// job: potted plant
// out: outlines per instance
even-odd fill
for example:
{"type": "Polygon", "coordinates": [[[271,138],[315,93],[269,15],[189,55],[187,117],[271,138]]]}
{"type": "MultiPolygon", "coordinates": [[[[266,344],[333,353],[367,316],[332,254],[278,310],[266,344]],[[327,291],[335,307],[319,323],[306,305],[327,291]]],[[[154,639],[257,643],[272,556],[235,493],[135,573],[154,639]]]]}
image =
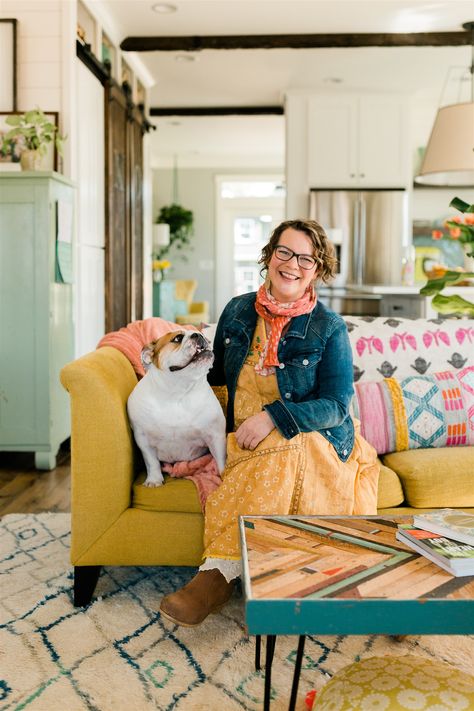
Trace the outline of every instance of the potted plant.
{"type": "MultiPolygon", "coordinates": [[[[184,208],[175,202],[167,206],[162,207],[157,218],[157,223],[168,223],[170,230],[170,239],[168,245],[160,249],[156,256],[159,260],[168,252],[173,245],[179,250],[189,246],[193,230],[193,212],[184,208]]],[[[184,255],[181,256],[186,259],[184,255]]]]}
{"type": "MultiPolygon", "coordinates": [[[[469,270],[460,271],[452,270],[447,270],[435,278],[429,279],[424,287],[420,290],[420,294],[427,296],[433,296],[432,305],[440,314],[458,314],[474,318],[474,304],[458,295],[442,295],[442,290],[448,286],[459,285],[463,282],[474,278],[474,272],[470,266],[469,270]]],[[[456,216],[446,221],[445,226],[448,231],[447,235],[441,230],[434,230],[433,239],[457,239],[463,246],[467,267],[474,256],[474,204],[469,204],[458,198],[454,198],[449,205],[462,213],[463,217],[456,216]]]]}
{"type": "Polygon", "coordinates": [[[23,170],[36,170],[40,168],[42,159],[46,153],[49,145],[54,142],[59,154],[62,155],[62,149],[65,138],[59,134],[58,127],[54,125],[41,109],[37,108],[22,114],[15,114],[6,118],[6,123],[13,127],[4,135],[4,142],[16,140],[21,144],[20,164],[23,170]]]}

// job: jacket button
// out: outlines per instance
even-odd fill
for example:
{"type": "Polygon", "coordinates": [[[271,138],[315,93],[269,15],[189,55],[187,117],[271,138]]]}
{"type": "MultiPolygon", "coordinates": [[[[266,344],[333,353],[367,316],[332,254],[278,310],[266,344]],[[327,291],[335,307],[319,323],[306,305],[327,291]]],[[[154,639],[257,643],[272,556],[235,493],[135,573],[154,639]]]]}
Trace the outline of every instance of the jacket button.
{"type": "Polygon", "coordinates": [[[282,345],[286,345],[286,340],[283,340],[282,343],[282,345]]]}
{"type": "Polygon", "coordinates": [[[346,449],[343,450],[343,455],[346,456],[348,452],[348,450],[346,449]]]}
{"type": "Polygon", "coordinates": [[[287,392],[286,394],[285,392],[285,398],[287,399],[291,399],[291,393],[287,392]]]}
{"type": "Polygon", "coordinates": [[[332,433],[328,430],[326,430],[325,433],[326,435],[330,436],[331,434],[332,433]]]}
{"type": "Polygon", "coordinates": [[[309,360],[308,359],[304,359],[302,362],[302,364],[306,366],[307,365],[309,364],[309,360]]]}
{"type": "Polygon", "coordinates": [[[224,343],[227,344],[231,343],[230,342],[230,338],[225,338],[225,339],[224,343]]]}
{"type": "Polygon", "coordinates": [[[279,366],[280,369],[284,369],[285,368],[285,364],[284,363],[280,363],[279,366]]]}

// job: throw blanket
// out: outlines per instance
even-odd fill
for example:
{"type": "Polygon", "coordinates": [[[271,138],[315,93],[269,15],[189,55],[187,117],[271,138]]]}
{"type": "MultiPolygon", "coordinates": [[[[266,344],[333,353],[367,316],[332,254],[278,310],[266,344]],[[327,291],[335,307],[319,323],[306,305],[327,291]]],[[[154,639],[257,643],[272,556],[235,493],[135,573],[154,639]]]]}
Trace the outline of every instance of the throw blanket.
{"type": "MultiPolygon", "coordinates": [[[[158,317],[154,317],[133,322],[115,332],[108,333],[99,341],[97,348],[108,346],[116,348],[126,356],[132,365],[139,380],[143,377],[145,373],[141,360],[141,351],[144,346],[160,337],[169,331],[185,329],[195,330],[196,326],[190,325],[181,326],[158,317]]],[[[207,454],[194,460],[177,462],[173,464],[167,463],[162,464],[162,470],[173,477],[190,479],[195,484],[203,512],[208,495],[220,485],[221,481],[217,465],[211,454],[207,454]]]]}
{"type": "Polygon", "coordinates": [[[221,478],[218,470],[216,461],[211,454],[206,454],[194,460],[177,462],[173,464],[167,463],[162,463],[162,471],[176,478],[185,478],[193,481],[197,489],[202,511],[204,512],[207,498],[221,483],[221,478]]]}
{"type": "Polygon", "coordinates": [[[139,379],[143,377],[145,373],[141,360],[141,351],[144,346],[162,336],[167,332],[176,330],[187,329],[194,330],[195,326],[189,325],[181,326],[158,317],[154,317],[146,319],[135,321],[116,331],[105,334],[96,347],[110,346],[116,348],[128,358],[134,369],[139,379]]]}

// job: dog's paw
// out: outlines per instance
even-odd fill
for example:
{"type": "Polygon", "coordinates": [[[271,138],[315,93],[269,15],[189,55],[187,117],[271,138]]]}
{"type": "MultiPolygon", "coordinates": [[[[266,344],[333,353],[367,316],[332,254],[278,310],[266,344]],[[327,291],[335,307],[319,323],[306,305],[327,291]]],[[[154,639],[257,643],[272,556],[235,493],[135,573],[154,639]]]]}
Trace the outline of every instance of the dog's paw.
{"type": "Polygon", "coordinates": [[[161,480],[148,479],[148,477],[143,484],[145,487],[154,488],[161,486],[164,482],[163,478],[161,478],[161,480]]]}

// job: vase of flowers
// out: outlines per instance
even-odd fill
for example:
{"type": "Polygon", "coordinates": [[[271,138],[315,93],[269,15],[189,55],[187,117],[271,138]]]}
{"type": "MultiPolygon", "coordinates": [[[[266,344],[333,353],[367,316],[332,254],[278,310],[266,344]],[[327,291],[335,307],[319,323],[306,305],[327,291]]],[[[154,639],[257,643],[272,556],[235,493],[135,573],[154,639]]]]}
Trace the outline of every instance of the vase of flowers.
{"type": "Polygon", "coordinates": [[[448,270],[435,278],[429,279],[425,286],[420,290],[420,294],[427,296],[433,296],[432,305],[440,314],[459,314],[474,318],[474,304],[456,294],[447,296],[441,293],[445,287],[458,285],[462,282],[474,280],[474,204],[469,204],[459,198],[454,198],[449,205],[462,212],[461,216],[454,216],[445,222],[445,230],[433,230],[432,237],[437,240],[446,239],[458,240],[463,247],[464,253],[464,271],[448,270]]]}
{"type": "Polygon", "coordinates": [[[454,198],[450,205],[462,212],[462,216],[454,216],[445,221],[444,226],[445,230],[433,230],[432,235],[433,239],[438,240],[444,239],[457,240],[462,245],[464,252],[464,270],[470,272],[474,271],[474,206],[466,203],[458,198],[454,198]]]}
{"type": "Polygon", "coordinates": [[[167,260],[163,259],[155,259],[152,264],[153,274],[153,281],[158,283],[164,280],[166,275],[167,270],[171,267],[171,262],[167,260]]]}

